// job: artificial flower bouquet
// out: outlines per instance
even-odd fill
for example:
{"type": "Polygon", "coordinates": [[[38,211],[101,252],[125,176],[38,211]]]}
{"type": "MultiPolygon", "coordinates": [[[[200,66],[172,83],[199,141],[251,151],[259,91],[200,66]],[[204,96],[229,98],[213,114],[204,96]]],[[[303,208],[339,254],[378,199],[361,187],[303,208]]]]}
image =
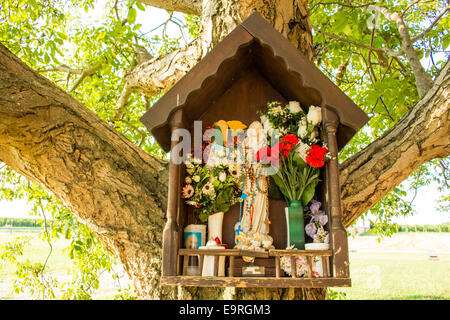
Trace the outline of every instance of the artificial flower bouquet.
{"type": "Polygon", "coordinates": [[[307,217],[311,218],[309,223],[305,227],[306,234],[312,238],[314,243],[329,243],[329,233],[325,230],[324,226],[328,223],[328,217],[324,210],[320,210],[321,206],[321,202],[315,200],[311,200],[310,205],[304,209],[307,217]]]}
{"type": "MultiPolygon", "coordinates": [[[[203,144],[201,150],[196,150],[201,153],[201,160],[189,153],[185,163],[186,169],[186,175],[182,192],[182,196],[185,200],[187,204],[194,207],[194,211],[202,222],[206,222],[209,215],[219,212],[227,212],[231,206],[235,204],[241,200],[241,192],[239,167],[236,164],[238,156],[239,158],[237,145],[239,142],[236,136],[238,132],[247,127],[238,120],[228,121],[220,120],[210,127],[206,128],[203,138],[203,144]],[[234,137],[230,144],[227,144],[227,138],[229,131],[234,137]]],[[[199,156],[195,151],[195,155],[199,156]]]]}
{"type": "Polygon", "coordinates": [[[235,167],[224,164],[220,164],[213,166],[204,165],[200,160],[190,158],[186,162],[186,174],[184,187],[182,189],[182,196],[185,200],[187,204],[194,207],[194,211],[198,214],[199,218],[202,222],[206,222],[210,214],[218,212],[227,212],[230,206],[238,202],[240,198],[239,175],[235,167]]]}
{"type": "Polygon", "coordinates": [[[297,200],[301,200],[303,205],[307,205],[314,195],[316,186],[319,180],[320,169],[327,161],[328,153],[328,149],[319,145],[319,136],[321,120],[321,107],[310,106],[308,113],[305,113],[297,101],[291,101],[286,107],[282,107],[280,103],[276,102],[269,102],[265,111],[259,112],[263,129],[267,136],[267,141],[275,142],[274,138],[277,132],[279,133],[280,141],[271,147],[265,146],[258,151],[256,156],[257,160],[265,164],[273,163],[277,168],[276,173],[272,175],[272,178],[281,192],[288,201],[297,200]]]}
{"type": "Polygon", "coordinates": [[[267,166],[271,172],[271,177],[278,189],[284,197],[288,204],[286,209],[287,239],[287,247],[303,250],[305,249],[305,233],[303,209],[314,197],[320,174],[320,168],[324,166],[328,158],[328,151],[326,147],[320,145],[320,135],[322,116],[320,107],[310,106],[308,112],[304,112],[299,103],[292,100],[285,108],[279,102],[271,102],[267,104],[266,110],[259,112],[267,142],[271,142],[271,146],[265,146],[257,151],[256,159],[267,166]]]}

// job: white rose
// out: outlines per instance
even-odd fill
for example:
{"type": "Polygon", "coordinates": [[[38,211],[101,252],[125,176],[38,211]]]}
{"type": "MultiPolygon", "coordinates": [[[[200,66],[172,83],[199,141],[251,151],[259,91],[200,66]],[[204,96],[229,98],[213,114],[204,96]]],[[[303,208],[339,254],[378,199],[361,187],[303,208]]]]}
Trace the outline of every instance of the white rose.
{"type": "Polygon", "coordinates": [[[320,107],[312,106],[310,106],[307,116],[307,120],[314,125],[318,125],[320,124],[322,120],[322,116],[321,109],[320,107]]]}
{"type": "Polygon", "coordinates": [[[314,130],[312,132],[310,136],[310,140],[314,140],[318,138],[319,136],[319,132],[318,128],[314,128],[314,130]]]}
{"type": "Polygon", "coordinates": [[[300,138],[304,138],[308,133],[307,128],[307,124],[305,118],[302,118],[299,122],[299,126],[297,134],[300,138]]]}
{"type": "Polygon", "coordinates": [[[192,179],[193,181],[198,183],[200,181],[200,177],[197,175],[193,176],[192,179]]]}
{"type": "Polygon", "coordinates": [[[190,184],[192,183],[192,179],[190,177],[186,177],[185,179],[185,183],[190,184]]]}
{"type": "Polygon", "coordinates": [[[288,107],[291,113],[297,113],[301,111],[302,111],[302,107],[301,109],[299,102],[295,101],[289,101],[289,105],[288,107]]]}

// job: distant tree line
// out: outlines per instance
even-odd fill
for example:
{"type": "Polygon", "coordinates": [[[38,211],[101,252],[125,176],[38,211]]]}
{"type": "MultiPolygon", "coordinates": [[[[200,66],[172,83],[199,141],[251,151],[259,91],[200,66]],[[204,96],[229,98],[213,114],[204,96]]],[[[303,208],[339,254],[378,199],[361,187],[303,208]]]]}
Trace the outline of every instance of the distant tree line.
{"type": "Polygon", "coordinates": [[[0,218],[0,227],[38,227],[42,227],[43,221],[42,219],[38,219],[18,218],[0,218]]]}
{"type": "Polygon", "coordinates": [[[444,224],[434,225],[399,225],[398,227],[398,231],[401,232],[450,232],[450,223],[442,223],[444,224]]]}

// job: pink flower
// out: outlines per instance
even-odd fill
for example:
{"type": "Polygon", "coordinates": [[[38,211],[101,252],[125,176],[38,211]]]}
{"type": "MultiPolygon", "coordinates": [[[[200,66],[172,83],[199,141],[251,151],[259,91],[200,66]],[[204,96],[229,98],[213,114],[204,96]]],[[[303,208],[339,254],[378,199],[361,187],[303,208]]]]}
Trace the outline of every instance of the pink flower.
{"type": "Polygon", "coordinates": [[[183,198],[191,198],[194,194],[194,190],[192,186],[193,185],[187,184],[184,188],[183,186],[182,192],[183,198]]]}

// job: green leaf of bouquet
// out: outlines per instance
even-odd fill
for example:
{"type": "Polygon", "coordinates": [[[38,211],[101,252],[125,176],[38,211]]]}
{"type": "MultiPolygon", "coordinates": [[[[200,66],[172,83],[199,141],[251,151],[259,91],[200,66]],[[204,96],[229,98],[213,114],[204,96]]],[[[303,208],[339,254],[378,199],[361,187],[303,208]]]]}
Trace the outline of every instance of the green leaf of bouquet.
{"type": "Polygon", "coordinates": [[[316,187],[318,182],[318,180],[312,183],[311,183],[305,188],[301,197],[301,199],[303,206],[305,206],[311,201],[314,196],[316,187]]]}
{"type": "Polygon", "coordinates": [[[298,153],[295,153],[294,157],[293,155],[293,160],[297,167],[301,170],[302,170],[307,167],[307,164],[298,153]]]}
{"type": "Polygon", "coordinates": [[[270,180],[268,194],[270,199],[283,200],[284,198],[283,194],[278,186],[275,182],[272,175],[271,175],[270,180]]]}

